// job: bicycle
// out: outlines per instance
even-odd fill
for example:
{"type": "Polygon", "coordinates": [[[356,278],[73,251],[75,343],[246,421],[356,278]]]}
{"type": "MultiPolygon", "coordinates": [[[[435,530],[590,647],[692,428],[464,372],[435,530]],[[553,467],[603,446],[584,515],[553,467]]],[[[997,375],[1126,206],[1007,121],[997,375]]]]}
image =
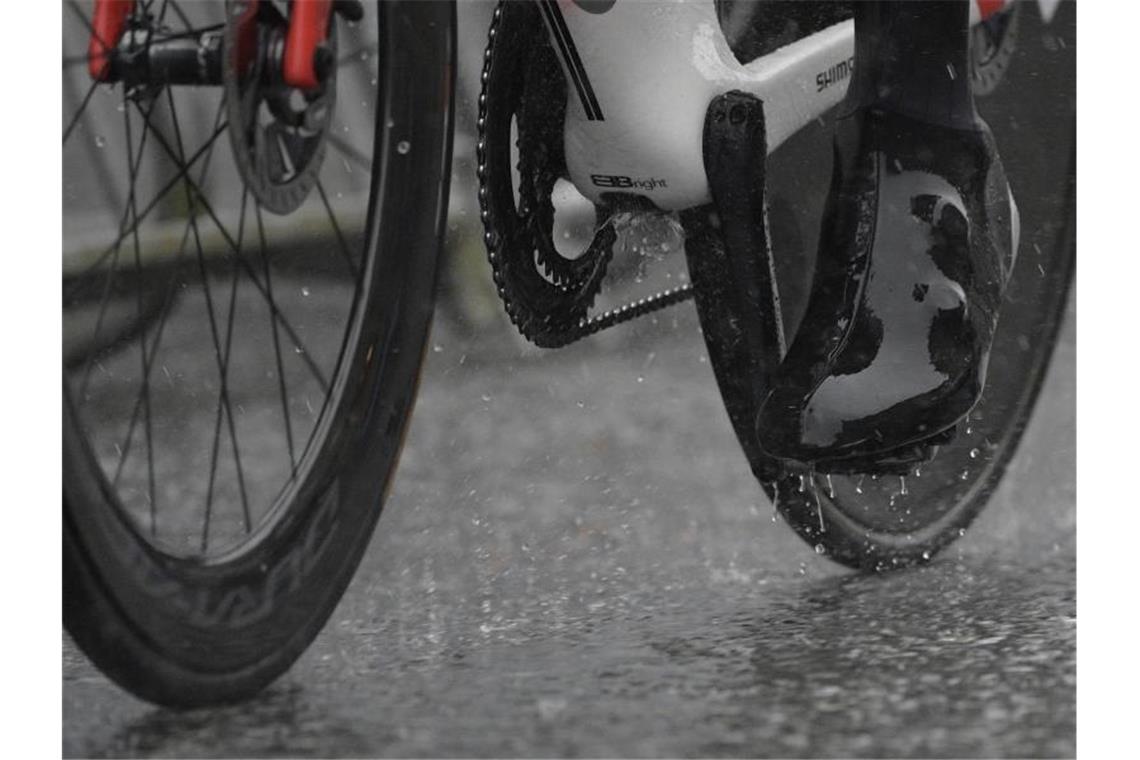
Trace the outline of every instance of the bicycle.
{"type": "MultiPolygon", "coordinates": [[[[71,2],[64,35],[85,53],[64,56],[64,81],[79,68],[91,82],[64,124],[64,590],[66,627],[84,652],[116,683],[150,701],[182,708],[249,698],[289,667],[321,629],[354,572],[381,511],[410,415],[429,330],[449,186],[455,52],[455,9],[447,2],[256,2],[178,4],[177,0],[97,0],[93,15],[71,2]],[[259,428],[279,431],[254,452],[241,443],[259,428]]],[[[820,475],[771,460],[755,443],[753,381],[766,370],[738,327],[742,312],[769,325],[771,342],[758,350],[771,367],[804,306],[793,283],[812,271],[808,254],[782,259],[778,229],[753,228],[751,244],[770,257],[769,287],[786,296],[741,302],[700,149],[707,103],[730,89],[747,90],[766,145],[741,147],[759,189],[780,192],[780,144],[801,139],[839,101],[851,71],[851,11],[838,3],[807,12],[793,5],[698,2],[651,19],[650,4],[618,3],[627,25],[598,26],[587,57],[577,52],[558,3],[501,2],[492,20],[479,100],[478,175],[484,232],[495,281],[511,321],[534,343],[552,348],[693,297],[728,416],[755,475],[784,518],[816,551],[848,566],[878,570],[925,562],[964,532],[997,484],[1031,413],[1061,321],[1074,268],[1071,170],[1031,178],[1051,191],[1022,209],[1024,219],[1054,219],[1035,232],[1033,263],[1017,267],[993,353],[992,382],[963,430],[909,476],[820,475]],[[629,81],[597,74],[627,56],[618,43],[633,23],[707,32],[705,98],[685,125],[649,121],[636,137],[649,163],[622,163],[630,139],[594,131],[620,122],[601,118],[629,81]],[[684,227],[691,284],[598,315],[593,310],[624,217],[665,211],[684,227]],[[599,214],[595,236],[584,252],[561,251],[552,236],[554,187],[570,177],[599,214]],[[582,136],[576,152],[562,149],[565,125],[582,136]],[[914,513],[898,497],[933,506],[914,513]]],[[[998,111],[1042,112],[1029,98],[999,98],[1030,8],[1007,4],[975,19],[975,83],[998,111]]],[[[640,82],[670,82],[643,60],[640,82]]]]}

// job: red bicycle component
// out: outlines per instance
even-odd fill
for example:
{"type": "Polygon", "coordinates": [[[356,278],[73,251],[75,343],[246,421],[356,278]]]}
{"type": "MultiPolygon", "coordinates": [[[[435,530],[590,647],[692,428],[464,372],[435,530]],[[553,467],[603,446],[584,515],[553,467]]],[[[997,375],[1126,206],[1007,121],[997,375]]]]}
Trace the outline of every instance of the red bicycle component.
{"type": "Polygon", "coordinates": [[[96,0],[92,20],[92,32],[88,49],[88,61],[90,77],[101,82],[107,79],[110,71],[108,54],[117,45],[126,25],[126,21],[134,4],[134,0],[96,0]]]}
{"type": "MultiPolygon", "coordinates": [[[[320,84],[325,67],[335,65],[331,51],[325,53],[333,0],[292,0],[289,27],[287,33],[281,71],[284,82],[290,86],[305,90],[316,89],[320,84]]],[[[124,31],[135,0],[95,0],[88,54],[90,75],[94,80],[105,81],[110,77],[110,52],[117,46],[124,31]]],[[[258,2],[254,0],[247,5],[238,23],[243,27],[240,36],[239,63],[244,64],[254,56],[257,42],[255,33],[258,2]]]]}
{"type": "Polygon", "coordinates": [[[313,89],[319,86],[321,78],[317,70],[316,59],[319,50],[327,40],[329,19],[333,0],[294,0],[291,11],[289,28],[286,42],[282,73],[284,81],[291,86],[303,89],[313,89]]]}
{"type": "Polygon", "coordinates": [[[981,19],[986,20],[1003,9],[1006,4],[1006,0],[976,0],[981,19]]]}

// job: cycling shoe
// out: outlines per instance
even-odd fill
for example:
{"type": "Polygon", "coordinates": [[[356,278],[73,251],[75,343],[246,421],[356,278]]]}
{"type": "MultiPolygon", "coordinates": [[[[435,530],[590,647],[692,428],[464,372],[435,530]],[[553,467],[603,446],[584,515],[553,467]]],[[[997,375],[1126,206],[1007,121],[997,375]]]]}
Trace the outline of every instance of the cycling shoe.
{"type": "Polygon", "coordinates": [[[948,128],[873,107],[862,107],[837,121],[832,183],[824,215],[817,266],[806,314],[756,416],[759,445],[773,457],[809,462],[871,461],[927,440],[953,427],[977,403],[985,382],[987,362],[1003,292],[1010,276],[1018,242],[1017,211],[990,130],[979,117],[972,129],[948,128]]]}

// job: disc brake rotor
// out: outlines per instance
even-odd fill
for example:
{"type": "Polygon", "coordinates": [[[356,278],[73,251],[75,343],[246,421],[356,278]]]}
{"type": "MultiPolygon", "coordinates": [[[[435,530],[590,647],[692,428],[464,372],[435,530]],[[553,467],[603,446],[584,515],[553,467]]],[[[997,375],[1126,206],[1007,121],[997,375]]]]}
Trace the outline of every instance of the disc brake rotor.
{"type": "MultiPolygon", "coordinates": [[[[271,3],[246,0],[227,0],[225,33],[223,39],[223,78],[229,134],[236,164],[246,186],[263,208],[280,215],[291,213],[303,203],[315,185],[324,156],[335,103],[336,67],[330,66],[317,90],[305,91],[290,87],[281,78],[281,62],[284,52],[287,21],[271,3]]],[[[336,61],[336,25],[329,24],[326,58],[336,61]]]]}

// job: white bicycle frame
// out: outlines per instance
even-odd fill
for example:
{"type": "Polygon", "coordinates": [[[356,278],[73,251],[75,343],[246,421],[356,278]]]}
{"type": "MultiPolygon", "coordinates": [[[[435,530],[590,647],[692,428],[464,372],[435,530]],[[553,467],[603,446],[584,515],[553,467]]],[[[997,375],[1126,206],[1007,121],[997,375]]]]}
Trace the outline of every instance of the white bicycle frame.
{"type": "MultiPolygon", "coordinates": [[[[854,21],[840,23],[789,44],[744,66],[736,59],[721,29],[713,0],[537,0],[569,86],[564,138],[567,168],[578,191],[597,204],[603,193],[621,191],[643,195],[663,210],[681,210],[711,201],[703,164],[702,139],[706,109],[713,98],[732,89],[756,95],[764,104],[768,153],[842,101],[854,68],[854,21]]],[[[979,0],[969,1],[971,26],[980,20],[979,0]]],[[[1041,0],[1042,11],[1048,19],[1057,2],[1041,0]]]]}

